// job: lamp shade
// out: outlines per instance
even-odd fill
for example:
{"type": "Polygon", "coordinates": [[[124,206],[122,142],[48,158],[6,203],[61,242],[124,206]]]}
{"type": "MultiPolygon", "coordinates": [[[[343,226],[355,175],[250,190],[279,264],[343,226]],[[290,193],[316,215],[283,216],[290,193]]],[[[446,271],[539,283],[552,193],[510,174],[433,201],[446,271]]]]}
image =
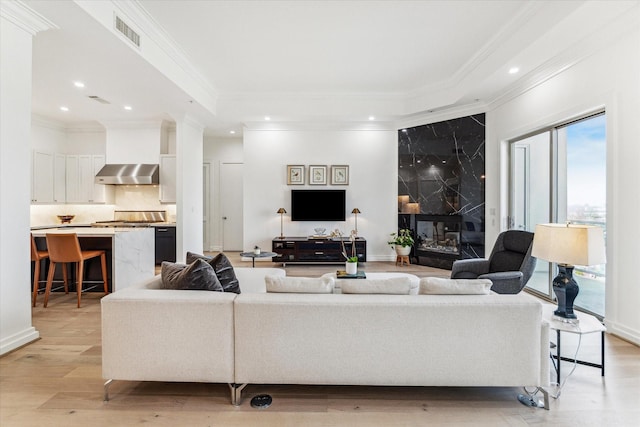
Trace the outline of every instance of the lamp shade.
{"type": "Polygon", "coordinates": [[[287,213],[285,209],[283,208],[279,208],[277,212],[275,212],[279,214],[283,214],[287,213]]]}
{"type": "Polygon", "coordinates": [[[560,264],[585,266],[602,264],[606,262],[603,228],[595,226],[572,224],[558,224],[550,223],[536,225],[535,230],[532,251],[532,256],[541,259],[560,264]]]}
{"type": "Polygon", "coordinates": [[[351,213],[354,214],[360,214],[361,212],[358,208],[354,208],[351,213]]]}

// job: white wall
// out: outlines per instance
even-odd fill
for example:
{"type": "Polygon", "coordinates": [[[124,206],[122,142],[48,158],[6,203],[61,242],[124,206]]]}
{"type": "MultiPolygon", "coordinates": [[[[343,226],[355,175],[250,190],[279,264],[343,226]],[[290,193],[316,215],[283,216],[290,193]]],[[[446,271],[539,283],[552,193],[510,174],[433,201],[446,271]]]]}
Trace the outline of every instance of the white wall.
{"type": "Polygon", "coordinates": [[[106,142],[106,163],[115,164],[139,163],[148,164],[158,164],[161,151],[162,133],[162,121],[153,122],[123,123],[107,125],[106,142]]]}
{"type": "Polygon", "coordinates": [[[272,239],[280,235],[280,217],[276,212],[281,206],[291,213],[290,190],[296,188],[325,188],[346,189],[346,204],[347,216],[345,222],[291,222],[289,213],[285,215],[284,232],[285,236],[306,236],[314,233],[313,228],[320,226],[330,230],[337,228],[348,234],[354,227],[354,219],[350,212],[355,206],[363,213],[358,216],[358,234],[367,240],[367,260],[372,261],[393,259],[393,252],[386,243],[389,234],[397,229],[397,130],[255,130],[245,129],[244,134],[244,248],[251,248],[255,245],[270,249],[272,239]],[[350,165],[349,186],[288,186],[286,182],[286,168],[287,164],[306,165],[350,165]]]}
{"type": "Polygon", "coordinates": [[[638,140],[640,132],[640,31],[635,27],[602,50],[576,64],[562,73],[487,113],[487,140],[486,171],[502,171],[502,175],[486,173],[486,202],[489,207],[498,207],[498,221],[494,224],[487,222],[487,244],[492,245],[508,213],[507,199],[508,193],[507,179],[504,173],[507,161],[506,141],[543,127],[605,107],[607,120],[607,252],[606,320],[607,330],[640,345],[640,317],[638,310],[640,299],[640,282],[638,278],[637,263],[640,258],[640,229],[637,224],[640,201],[637,173],[640,150],[638,140]]]}
{"type": "Polygon", "coordinates": [[[222,251],[223,244],[222,237],[222,229],[220,196],[220,165],[223,163],[243,163],[243,143],[242,138],[218,138],[205,136],[203,150],[204,162],[210,164],[210,225],[209,229],[210,247],[204,250],[217,251],[222,251]]]}
{"type": "Polygon", "coordinates": [[[0,18],[0,124],[0,200],[0,355],[39,338],[39,334],[32,325],[31,319],[29,235],[30,175],[31,152],[30,133],[31,105],[31,75],[32,35],[6,19],[0,18]]]}
{"type": "Polygon", "coordinates": [[[184,261],[187,251],[198,253],[203,253],[203,224],[202,220],[203,194],[203,127],[191,118],[187,117],[176,121],[176,155],[177,183],[176,187],[177,199],[176,203],[177,243],[177,261],[184,261]]]}

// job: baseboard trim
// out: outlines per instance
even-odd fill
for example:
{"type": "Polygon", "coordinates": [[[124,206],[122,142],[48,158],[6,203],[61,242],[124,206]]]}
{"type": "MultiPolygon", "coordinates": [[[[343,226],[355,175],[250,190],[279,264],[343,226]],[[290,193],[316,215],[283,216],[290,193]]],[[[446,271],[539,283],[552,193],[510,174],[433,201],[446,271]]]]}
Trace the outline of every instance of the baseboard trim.
{"type": "Polygon", "coordinates": [[[30,343],[40,338],[39,332],[33,327],[31,327],[20,332],[0,340],[0,356],[4,355],[12,351],[30,343]]]}
{"type": "Polygon", "coordinates": [[[605,318],[605,325],[607,328],[607,332],[617,336],[638,346],[640,346],[640,332],[627,327],[616,322],[610,321],[605,318]]]}

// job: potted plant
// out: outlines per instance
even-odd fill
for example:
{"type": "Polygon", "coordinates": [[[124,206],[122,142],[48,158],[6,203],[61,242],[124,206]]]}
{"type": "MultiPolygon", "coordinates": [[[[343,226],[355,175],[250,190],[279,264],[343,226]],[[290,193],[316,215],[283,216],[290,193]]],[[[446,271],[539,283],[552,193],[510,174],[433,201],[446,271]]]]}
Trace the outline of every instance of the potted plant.
{"type": "Polygon", "coordinates": [[[347,274],[353,275],[357,274],[357,268],[358,258],[356,254],[356,243],[355,245],[356,236],[355,231],[351,232],[349,239],[351,242],[351,253],[350,257],[347,253],[344,241],[342,238],[342,232],[336,230],[340,238],[342,246],[342,254],[346,260],[345,267],[347,274]]]}
{"type": "Polygon", "coordinates": [[[387,243],[396,249],[395,250],[398,255],[405,256],[409,254],[414,243],[414,239],[412,238],[410,229],[400,229],[397,233],[395,232],[390,234],[392,240],[387,243]]]}

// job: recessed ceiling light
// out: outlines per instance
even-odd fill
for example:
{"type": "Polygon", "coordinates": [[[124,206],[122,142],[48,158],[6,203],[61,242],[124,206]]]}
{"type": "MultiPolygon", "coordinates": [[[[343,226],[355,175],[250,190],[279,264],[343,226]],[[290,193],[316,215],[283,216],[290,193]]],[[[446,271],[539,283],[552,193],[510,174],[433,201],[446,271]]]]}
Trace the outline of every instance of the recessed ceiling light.
{"type": "Polygon", "coordinates": [[[228,133],[233,134],[237,133],[234,131],[236,130],[232,130],[228,133]]]}
{"type": "Polygon", "coordinates": [[[266,121],[268,121],[272,119],[268,116],[265,116],[264,119],[266,121]]]}
{"type": "Polygon", "coordinates": [[[517,67],[513,67],[509,69],[509,74],[515,74],[519,72],[519,68],[517,67]]]}
{"type": "Polygon", "coordinates": [[[84,88],[85,86],[85,84],[83,82],[79,81],[75,81],[74,84],[75,87],[80,88],[84,88]]]}
{"type": "Polygon", "coordinates": [[[66,112],[70,111],[69,110],[69,108],[65,106],[60,106],[60,110],[66,112]]]}
{"type": "Polygon", "coordinates": [[[368,120],[371,121],[375,120],[375,117],[374,116],[370,116],[369,115],[368,120]]]}
{"type": "Polygon", "coordinates": [[[408,131],[407,129],[402,129],[401,131],[405,133],[409,132],[408,131]]]}
{"type": "Polygon", "coordinates": [[[124,108],[124,110],[131,111],[132,109],[132,107],[128,105],[126,105],[122,108],[124,108]]]}

